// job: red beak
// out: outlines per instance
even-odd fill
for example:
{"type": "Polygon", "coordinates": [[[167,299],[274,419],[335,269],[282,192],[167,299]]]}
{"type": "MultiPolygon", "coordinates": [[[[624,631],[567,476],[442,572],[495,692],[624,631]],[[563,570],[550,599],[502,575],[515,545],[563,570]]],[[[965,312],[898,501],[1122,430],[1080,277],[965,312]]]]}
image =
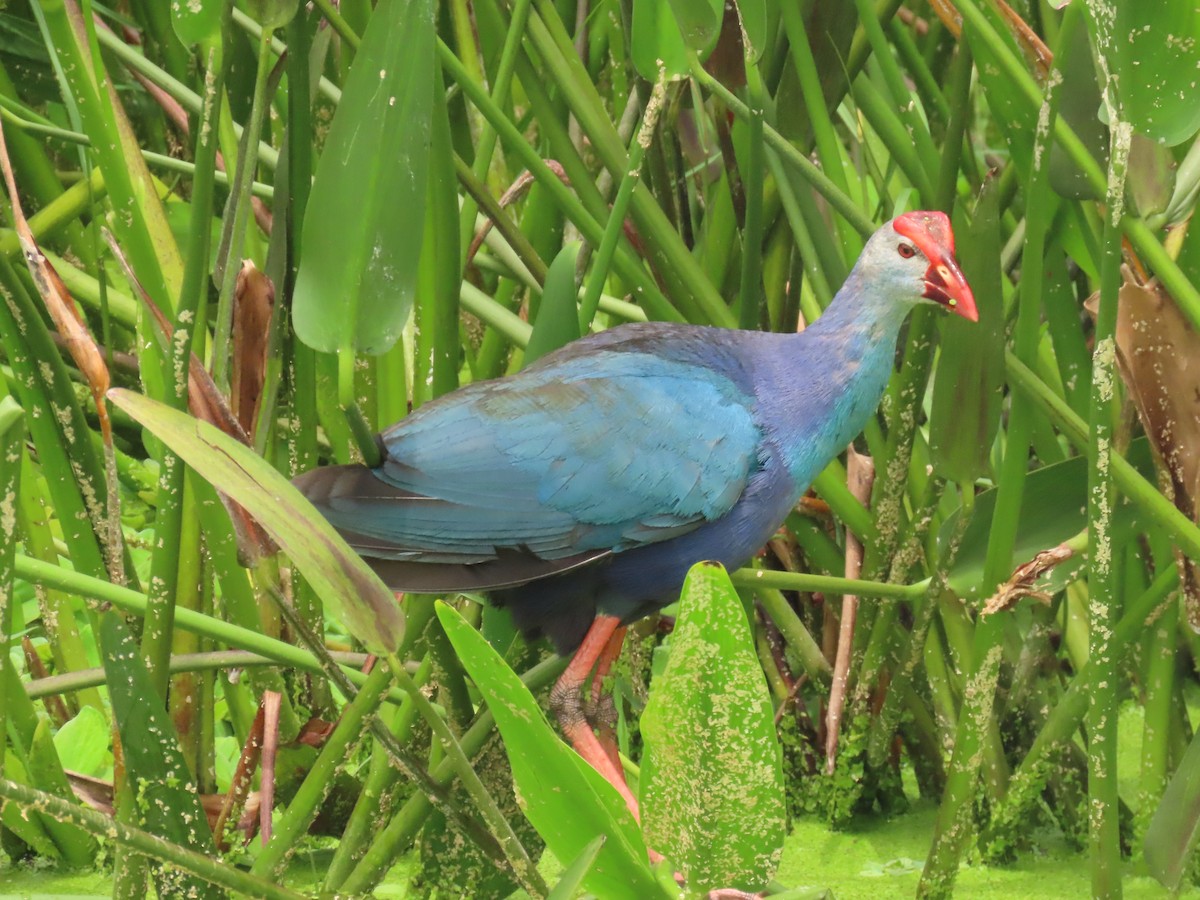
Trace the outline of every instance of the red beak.
{"type": "Polygon", "coordinates": [[[973,322],[978,322],[978,314],[972,291],[954,257],[954,239],[949,220],[943,212],[916,211],[901,215],[892,222],[896,232],[912,240],[930,262],[925,275],[925,291],[923,296],[940,304],[949,310],[973,322]]]}
{"type": "Polygon", "coordinates": [[[971,289],[953,256],[949,255],[938,259],[932,259],[925,275],[925,292],[923,296],[941,304],[951,311],[973,322],[978,322],[978,313],[971,289]]]}

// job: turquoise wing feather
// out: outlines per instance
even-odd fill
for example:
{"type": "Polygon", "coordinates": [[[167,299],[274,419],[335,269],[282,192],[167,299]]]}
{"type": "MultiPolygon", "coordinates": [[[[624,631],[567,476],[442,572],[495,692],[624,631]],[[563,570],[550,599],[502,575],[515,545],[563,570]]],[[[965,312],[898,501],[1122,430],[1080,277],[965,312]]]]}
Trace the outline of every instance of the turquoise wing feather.
{"type": "Polygon", "coordinates": [[[471,563],[493,559],[500,549],[520,550],[544,559],[560,559],[591,550],[622,550],[679,536],[730,511],[759,464],[761,435],[752,413],[753,401],[731,380],[713,369],[639,352],[605,350],[547,362],[511,378],[469,386],[423,408],[381,436],[389,458],[374,474],[395,491],[341,499],[332,511],[335,523],[382,544],[373,548],[375,555],[426,562],[471,563]]]}

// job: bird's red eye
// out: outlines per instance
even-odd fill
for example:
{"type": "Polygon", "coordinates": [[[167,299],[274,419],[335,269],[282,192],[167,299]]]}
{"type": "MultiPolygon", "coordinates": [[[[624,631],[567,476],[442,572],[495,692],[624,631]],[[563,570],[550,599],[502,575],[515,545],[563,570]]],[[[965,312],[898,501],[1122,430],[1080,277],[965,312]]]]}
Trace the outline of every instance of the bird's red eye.
{"type": "Polygon", "coordinates": [[[903,258],[908,259],[913,257],[916,255],[916,251],[914,247],[907,243],[900,243],[897,248],[899,255],[903,258]]]}

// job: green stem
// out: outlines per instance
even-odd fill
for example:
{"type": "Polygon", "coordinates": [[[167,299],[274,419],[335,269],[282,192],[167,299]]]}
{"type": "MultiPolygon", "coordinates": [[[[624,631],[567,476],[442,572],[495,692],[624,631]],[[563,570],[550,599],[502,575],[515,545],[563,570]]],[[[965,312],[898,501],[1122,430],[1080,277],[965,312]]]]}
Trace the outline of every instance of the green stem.
{"type": "Polygon", "coordinates": [[[1116,110],[1109,106],[1112,135],[1098,312],[1095,326],[1088,461],[1088,514],[1091,552],[1089,556],[1089,662],[1095,671],[1088,712],[1088,771],[1089,827],[1093,898],[1117,898],[1121,896],[1118,774],[1117,769],[1117,702],[1121,674],[1111,642],[1118,608],[1112,558],[1112,517],[1115,498],[1112,469],[1114,426],[1121,400],[1117,385],[1115,332],[1122,260],[1121,224],[1131,128],[1116,119],[1116,110]]]}
{"type": "MultiPolygon", "coordinates": [[[[1193,559],[1200,560],[1200,527],[1190,520],[1130,463],[1120,453],[1113,451],[1111,459],[1112,476],[1119,491],[1142,510],[1154,524],[1164,529],[1183,552],[1193,559]]],[[[1006,370],[1009,384],[1029,396],[1080,452],[1087,452],[1089,444],[1089,427],[1069,405],[1015,356],[1006,352],[1006,370]]]]}
{"type": "MultiPolygon", "coordinates": [[[[171,656],[168,667],[171,674],[260,667],[279,666],[279,660],[273,657],[242,650],[211,650],[203,652],[175,654],[171,656]]],[[[104,667],[89,667],[31,680],[24,683],[27,696],[32,700],[60,694],[69,694],[105,684],[106,676],[104,667]]],[[[369,655],[365,653],[337,651],[330,654],[339,664],[350,669],[359,669],[368,661],[369,655]]],[[[400,699],[403,695],[397,692],[390,699],[400,699]]]]}
{"type": "MultiPolygon", "coordinates": [[[[417,791],[391,819],[372,844],[340,889],[342,895],[354,895],[366,893],[377,883],[383,872],[412,841],[432,807],[427,794],[417,791]]],[[[462,737],[461,746],[466,755],[473,756],[481,750],[494,729],[495,723],[492,712],[485,708],[462,737]]],[[[541,663],[521,675],[521,680],[533,693],[547,686],[558,677],[566,666],[566,659],[555,657],[541,663]]],[[[456,765],[452,759],[444,758],[431,773],[434,782],[440,785],[449,785],[456,772],[456,765]]]]}
{"type": "Polygon", "coordinates": [[[757,65],[746,55],[745,62],[747,89],[751,114],[748,124],[747,148],[748,156],[741,174],[745,201],[745,219],[742,234],[742,253],[739,289],[740,306],[739,327],[746,330],[756,330],[761,327],[762,283],[764,158],[765,152],[763,137],[765,106],[765,91],[757,65]]]}
{"type": "MultiPolygon", "coordinates": [[[[209,72],[200,120],[196,132],[196,176],[193,181],[188,250],[170,346],[170,358],[165,370],[169,377],[166,400],[177,409],[187,408],[189,362],[193,353],[202,352],[206,329],[196,324],[204,322],[209,279],[208,271],[213,187],[217,148],[216,131],[225,73],[222,48],[219,41],[207,50],[205,71],[209,72]]],[[[158,495],[154,550],[141,648],[152,682],[164,700],[168,694],[168,667],[172,648],[177,588],[180,582],[181,545],[185,499],[184,478],[186,466],[176,454],[164,448],[158,495]]],[[[194,571],[190,583],[196,584],[194,571]]]]}
{"type": "MultiPolygon", "coordinates": [[[[513,7],[491,93],[492,102],[499,108],[504,108],[508,100],[514,72],[525,32],[532,0],[516,0],[513,7]]],[[[474,164],[471,171],[475,179],[485,184],[492,164],[498,133],[490,121],[485,118],[475,148],[474,164]]],[[[468,248],[478,206],[469,199],[463,203],[461,218],[461,248],[464,252],[468,248]]]]}
{"type": "Polygon", "coordinates": [[[658,117],[665,99],[665,79],[661,77],[654,87],[640,126],[631,138],[628,150],[628,165],[620,182],[602,238],[594,258],[579,311],[580,333],[586,334],[594,318],[613,257],[624,230],[626,213],[635,188],[639,182],[644,154],[654,137],[658,117]]]}
{"type": "MultiPolygon", "coordinates": [[[[599,245],[603,236],[603,229],[598,220],[589,213],[582,203],[547,165],[538,152],[484,90],[472,81],[449,47],[439,40],[438,47],[439,60],[447,74],[496,129],[507,147],[515,153],[533,176],[589,242],[599,245]]],[[[653,318],[669,321],[682,321],[683,317],[670,304],[654,284],[647,271],[634,257],[628,246],[620,246],[614,258],[614,270],[631,288],[633,293],[653,318]]]]}
{"type": "MultiPolygon", "coordinates": [[[[278,663],[308,672],[320,673],[324,671],[316,657],[305,650],[287,643],[191,610],[179,609],[174,616],[176,626],[210,638],[220,643],[272,659],[278,663]]],[[[126,612],[137,615],[144,615],[147,603],[146,596],[134,590],[17,553],[14,569],[18,578],[109,603],[126,612]]],[[[367,676],[353,668],[342,669],[347,678],[357,686],[365,683],[367,676]]],[[[397,691],[390,696],[396,702],[402,702],[404,695],[397,691]]]]}
{"type": "MultiPolygon", "coordinates": [[[[22,114],[28,114],[24,109],[19,113],[9,108],[18,106],[0,94],[0,117],[6,125],[10,124],[27,133],[63,141],[85,147],[91,147],[91,140],[86,134],[27,119],[22,114]]],[[[141,156],[149,165],[167,172],[195,177],[197,173],[197,163],[142,149],[141,156]]],[[[251,194],[269,201],[274,197],[273,186],[255,181],[251,184],[251,194]]],[[[209,172],[216,184],[227,187],[231,184],[228,173],[218,170],[209,172]]],[[[101,178],[99,170],[93,170],[92,177],[101,178]]]]}
{"type": "Polygon", "coordinates": [[[910,585],[903,585],[830,576],[758,569],[740,569],[729,574],[735,586],[748,588],[761,587],[795,591],[820,592],[827,594],[853,594],[858,596],[911,601],[925,597],[930,585],[929,579],[910,585]]]}
{"type": "MultiPolygon", "coordinates": [[[[842,151],[829,113],[804,22],[801,5],[793,3],[782,3],[780,7],[790,49],[789,55],[795,67],[822,170],[827,173],[831,183],[848,196],[849,189],[842,163],[842,151]]],[[[856,257],[862,248],[861,235],[843,219],[838,219],[838,235],[856,257]]],[[[826,304],[830,296],[822,297],[819,291],[818,296],[826,304]]],[[[809,263],[807,256],[804,261],[807,267],[809,263]]]]}
{"type": "MultiPolygon", "coordinates": [[[[16,541],[15,526],[17,515],[16,507],[20,489],[22,452],[25,432],[23,408],[10,396],[5,395],[0,398],[0,521],[10,523],[9,539],[0,548],[0,659],[8,660],[10,637],[14,632],[12,613],[16,541]]],[[[7,721],[8,701],[6,688],[10,680],[0,675],[0,733],[8,733],[7,721]]],[[[0,778],[4,772],[4,752],[0,750],[0,778]]]]}
{"type": "MultiPolygon", "coordinates": [[[[198,115],[204,105],[201,96],[182,83],[172,77],[108,29],[97,29],[98,42],[125,65],[145,76],[153,83],[164,90],[184,107],[187,112],[198,115]]],[[[258,158],[266,167],[274,169],[278,163],[278,152],[267,143],[259,144],[256,139],[258,158]]],[[[234,134],[240,138],[244,130],[242,125],[233,122],[234,134]]]]}
{"type": "MultiPolygon", "coordinates": [[[[541,53],[544,76],[553,79],[597,155],[613,178],[623,177],[629,169],[629,160],[617,129],[609,117],[607,109],[564,28],[553,3],[548,0],[537,0],[538,11],[530,14],[528,34],[531,46],[541,53]]],[[[641,236],[645,252],[668,283],[670,294],[695,307],[709,324],[733,325],[733,317],[717,290],[706,277],[657,201],[644,186],[636,186],[630,202],[631,216],[641,236]]]]}
{"type": "Polygon", "coordinates": [[[798,655],[804,668],[810,679],[819,684],[828,684],[832,673],[832,669],[822,650],[786,599],[780,590],[754,585],[754,594],[762,605],[764,611],[776,625],[786,641],[798,655]]]}
{"type": "MultiPolygon", "coordinates": [[[[764,136],[768,145],[779,154],[780,159],[792,167],[822,195],[838,213],[842,216],[865,238],[876,230],[875,224],[856,206],[854,201],[786,138],[770,126],[764,125],[764,136]]],[[[748,121],[753,117],[750,108],[741,101],[697,63],[692,66],[693,77],[716,96],[739,117],[748,121]]]]}
{"type": "Polygon", "coordinates": [[[475,807],[483,817],[493,835],[499,842],[518,882],[535,898],[546,896],[549,892],[542,878],[507,820],[471,765],[469,756],[442,716],[438,713],[398,659],[393,655],[388,658],[389,665],[398,684],[413,699],[417,709],[441,744],[475,807]]]}
{"type": "Polygon", "coordinates": [[[270,841],[255,861],[250,874],[266,878],[279,877],[280,868],[288,853],[293,850],[314,819],[339,767],[344,764],[352,745],[363,733],[365,719],[377,710],[392,681],[388,667],[377,663],[354,698],[342,711],[337,724],[275,828],[270,841]]]}
{"type": "MultiPolygon", "coordinates": [[[[454,159],[456,174],[463,187],[468,193],[476,209],[481,210],[505,239],[522,264],[526,267],[538,286],[544,284],[548,267],[529,239],[512,220],[488,191],[487,186],[456,152],[454,159]]],[[[468,230],[463,245],[464,250],[469,248],[471,235],[468,230]]],[[[473,215],[471,221],[472,228],[477,218],[473,215]]]]}
{"type": "MultiPolygon", "coordinates": [[[[973,829],[970,814],[978,784],[978,759],[984,734],[990,731],[1004,620],[994,615],[977,624],[974,639],[974,669],[956,731],[954,750],[934,840],[918,889],[919,896],[944,897],[952,890],[960,860],[973,829]]],[[[1025,400],[1012,404],[984,568],[984,586],[988,592],[1011,572],[1034,420],[1032,404],[1025,400]]],[[[1035,358],[1042,301],[1041,280],[1045,237],[1053,216],[1055,199],[1048,187],[1046,166],[1034,163],[1027,192],[1026,234],[1023,247],[1022,278],[1014,342],[1016,357],[1029,361],[1035,358]]],[[[1051,80],[1044,100],[1044,115],[1035,137],[1035,160],[1048,160],[1053,125],[1056,120],[1058,80],[1051,80]]]]}
{"type": "MultiPolygon", "coordinates": [[[[244,249],[247,229],[251,214],[249,191],[259,160],[259,137],[267,112],[267,86],[272,67],[271,29],[264,29],[259,42],[257,67],[249,122],[241,142],[244,148],[236,169],[236,187],[230,196],[232,206],[232,226],[223,259],[218,259],[217,270],[221,275],[220,291],[215,319],[212,362],[213,379],[220,390],[228,390],[230,346],[234,297],[239,269],[238,261],[244,249]]],[[[231,211],[227,208],[226,213],[227,218],[231,211]]]]}
{"type": "Polygon", "coordinates": [[[0,779],[0,798],[13,802],[19,809],[36,810],[57,820],[74,824],[98,838],[114,842],[138,854],[170,864],[242,896],[266,898],[270,900],[302,900],[306,896],[290,890],[273,881],[255,877],[203,854],[183,847],[90,809],[6,779],[0,779]]]}

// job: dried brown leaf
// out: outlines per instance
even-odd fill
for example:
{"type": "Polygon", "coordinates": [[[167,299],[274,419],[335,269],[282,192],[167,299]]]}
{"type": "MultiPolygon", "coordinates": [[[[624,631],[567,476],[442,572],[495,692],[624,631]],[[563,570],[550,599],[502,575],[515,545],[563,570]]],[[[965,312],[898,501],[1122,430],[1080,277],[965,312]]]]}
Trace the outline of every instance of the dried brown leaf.
{"type": "Polygon", "coordinates": [[[1070,559],[1075,555],[1075,551],[1065,543],[1037,554],[1033,559],[1017,568],[1006,582],[999,586],[996,593],[986,601],[982,612],[984,616],[1014,608],[1020,600],[1027,597],[1048,604],[1052,598],[1048,593],[1035,589],[1033,585],[1037,580],[1056,566],[1070,559]]]}
{"type": "Polygon", "coordinates": [[[237,276],[234,296],[233,345],[231,400],[233,414],[245,432],[251,435],[255,433],[257,415],[260,408],[267,364],[268,340],[275,299],[275,288],[270,279],[249,260],[244,260],[237,276]]]}
{"type": "MultiPolygon", "coordinates": [[[[188,406],[192,416],[215,426],[247,447],[252,446],[251,440],[206,369],[194,353],[189,353],[188,372],[188,406]]],[[[261,526],[236,502],[224,494],[220,494],[221,501],[226,508],[236,533],[239,559],[248,569],[263,557],[273,554],[277,548],[261,526]]],[[[141,285],[119,245],[105,229],[104,235],[115,258],[123,270],[135,294],[141,301],[156,323],[163,346],[169,346],[174,336],[174,326],[141,285]]]]}

